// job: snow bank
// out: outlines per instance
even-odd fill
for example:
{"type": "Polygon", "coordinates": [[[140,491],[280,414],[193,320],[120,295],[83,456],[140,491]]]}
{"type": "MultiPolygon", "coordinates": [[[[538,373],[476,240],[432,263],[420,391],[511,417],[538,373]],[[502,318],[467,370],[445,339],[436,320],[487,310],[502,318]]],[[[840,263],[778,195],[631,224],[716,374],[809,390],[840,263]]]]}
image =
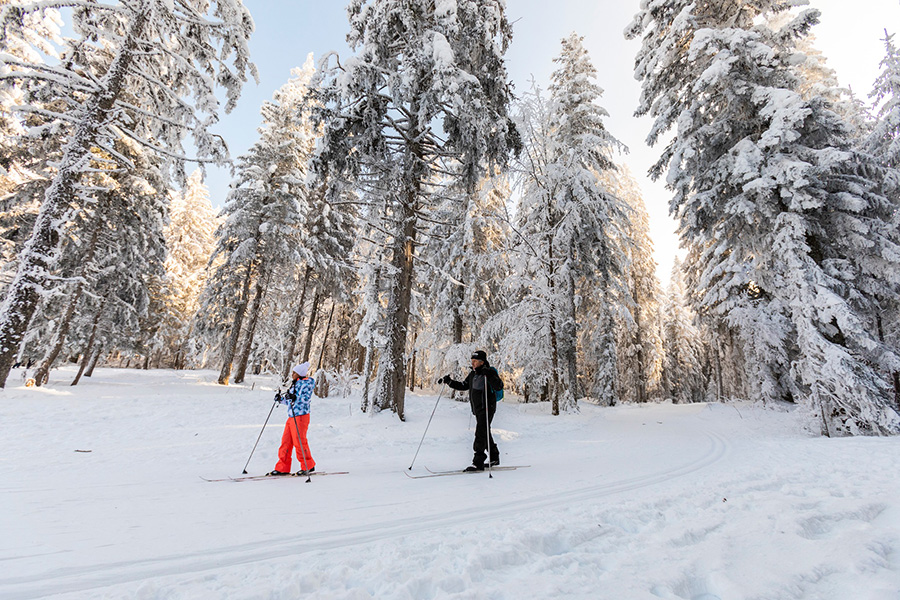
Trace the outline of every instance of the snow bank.
{"type": "MultiPolygon", "coordinates": [[[[550,416],[548,405],[501,404],[494,425],[503,464],[531,465],[516,471],[414,480],[405,476],[437,397],[413,394],[408,399],[406,424],[385,413],[371,418],[358,412],[359,397],[314,399],[310,439],[319,470],[350,470],[345,476],[209,483],[199,477],[239,475],[272,405],[273,382],[261,377],[227,388],[215,384],[215,372],[174,372],[101,369],[74,388],[68,387],[69,371],[55,372],[49,388],[9,387],[0,394],[0,499],[0,598],[274,599],[279,598],[423,598],[798,599],[896,599],[900,593],[900,439],[825,439],[803,436],[793,414],[743,405],[583,407],[581,415],[550,416]]],[[[442,399],[412,473],[467,465],[473,428],[467,405],[442,399]]],[[[285,417],[279,406],[266,428],[248,470],[261,474],[272,468],[285,417]]]]}

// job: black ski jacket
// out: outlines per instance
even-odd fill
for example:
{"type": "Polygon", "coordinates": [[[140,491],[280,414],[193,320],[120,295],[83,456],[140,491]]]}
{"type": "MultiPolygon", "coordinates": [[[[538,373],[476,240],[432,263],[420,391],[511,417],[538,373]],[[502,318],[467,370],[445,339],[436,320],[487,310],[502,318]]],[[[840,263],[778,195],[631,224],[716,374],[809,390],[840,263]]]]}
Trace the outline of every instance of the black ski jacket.
{"type": "Polygon", "coordinates": [[[487,404],[492,407],[496,406],[495,391],[503,389],[503,383],[496,369],[486,362],[477,369],[472,370],[462,382],[458,382],[451,379],[447,380],[447,385],[453,389],[463,391],[468,390],[470,405],[473,414],[483,413],[485,409],[485,392],[487,392],[487,404]]]}

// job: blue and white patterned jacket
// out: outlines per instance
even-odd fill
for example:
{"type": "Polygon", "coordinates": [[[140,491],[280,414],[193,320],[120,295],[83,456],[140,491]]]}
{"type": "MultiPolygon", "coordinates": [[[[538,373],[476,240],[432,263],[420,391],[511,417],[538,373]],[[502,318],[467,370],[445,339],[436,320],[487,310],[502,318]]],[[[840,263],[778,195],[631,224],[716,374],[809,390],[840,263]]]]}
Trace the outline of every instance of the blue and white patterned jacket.
{"type": "Polygon", "coordinates": [[[293,417],[310,414],[310,403],[316,381],[312,378],[294,380],[283,398],[279,401],[288,407],[288,413],[289,417],[293,417]],[[296,398],[290,401],[285,397],[288,393],[293,393],[296,398]]]}

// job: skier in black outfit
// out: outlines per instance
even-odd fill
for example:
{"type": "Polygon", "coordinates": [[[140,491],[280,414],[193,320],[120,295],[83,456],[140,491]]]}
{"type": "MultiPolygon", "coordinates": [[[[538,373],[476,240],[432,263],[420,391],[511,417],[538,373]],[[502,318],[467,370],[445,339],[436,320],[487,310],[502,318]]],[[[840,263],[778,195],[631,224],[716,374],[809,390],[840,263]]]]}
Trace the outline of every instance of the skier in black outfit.
{"type": "Polygon", "coordinates": [[[473,353],[471,357],[472,370],[462,382],[457,382],[448,375],[438,380],[438,383],[446,383],[450,388],[461,391],[468,390],[471,409],[473,414],[476,418],[476,427],[473,445],[474,457],[471,466],[467,467],[465,471],[481,471],[485,470],[486,452],[486,442],[489,438],[490,449],[489,458],[491,467],[499,465],[499,451],[490,433],[490,424],[495,413],[497,404],[496,392],[503,389],[503,383],[496,369],[489,365],[485,352],[480,350],[473,353]]]}

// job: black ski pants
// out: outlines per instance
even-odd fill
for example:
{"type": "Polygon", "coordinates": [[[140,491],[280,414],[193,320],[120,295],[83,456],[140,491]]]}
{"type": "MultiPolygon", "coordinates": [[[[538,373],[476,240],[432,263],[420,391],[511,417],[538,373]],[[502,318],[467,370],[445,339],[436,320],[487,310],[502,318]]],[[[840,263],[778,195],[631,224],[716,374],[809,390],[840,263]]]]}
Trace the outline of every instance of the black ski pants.
{"type": "Polygon", "coordinates": [[[484,466],[486,459],[486,445],[489,438],[490,450],[490,461],[499,461],[499,450],[490,433],[490,424],[496,411],[496,402],[488,402],[488,410],[486,415],[485,406],[476,407],[474,414],[476,421],[476,425],[473,445],[474,455],[472,464],[476,466],[484,466]]]}

